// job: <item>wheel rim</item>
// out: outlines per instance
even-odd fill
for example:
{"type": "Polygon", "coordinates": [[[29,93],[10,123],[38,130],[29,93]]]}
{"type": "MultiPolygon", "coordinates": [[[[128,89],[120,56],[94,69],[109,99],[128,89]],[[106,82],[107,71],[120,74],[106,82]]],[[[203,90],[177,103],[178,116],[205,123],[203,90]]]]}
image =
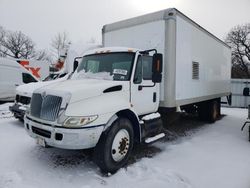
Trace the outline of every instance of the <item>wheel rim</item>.
{"type": "Polygon", "coordinates": [[[112,157],[114,161],[118,162],[125,158],[125,157],[127,154],[129,149],[130,139],[128,131],[124,129],[122,129],[118,131],[114,138],[112,145],[111,151],[112,157]]]}

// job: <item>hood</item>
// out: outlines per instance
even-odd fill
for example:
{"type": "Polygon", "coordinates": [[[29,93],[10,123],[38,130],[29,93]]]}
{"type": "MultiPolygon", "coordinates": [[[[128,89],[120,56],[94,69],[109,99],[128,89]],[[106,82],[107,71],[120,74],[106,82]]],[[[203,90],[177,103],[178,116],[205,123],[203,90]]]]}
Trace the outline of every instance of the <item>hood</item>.
{"type": "Polygon", "coordinates": [[[127,81],[115,81],[109,80],[89,79],[72,80],[74,79],[70,80],[67,80],[63,82],[56,83],[48,85],[36,91],[40,93],[44,91],[48,94],[52,94],[56,95],[61,96],[67,93],[71,95],[70,103],[72,103],[83,100],[101,95],[107,93],[119,91],[124,91],[129,90],[129,82],[127,81]]]}
{"type": "Polygon", "coordinates": [[[48,85],[53,84],[64,81],[69,77],[67,76],[62,77],[64,78],[55,79],[57,80],[45,81],[35,82],[22,85],[17,87],[16,90],[16,94],[23,96],[31,97],[33,93],[36,89],[42,88],[48,85]]]}

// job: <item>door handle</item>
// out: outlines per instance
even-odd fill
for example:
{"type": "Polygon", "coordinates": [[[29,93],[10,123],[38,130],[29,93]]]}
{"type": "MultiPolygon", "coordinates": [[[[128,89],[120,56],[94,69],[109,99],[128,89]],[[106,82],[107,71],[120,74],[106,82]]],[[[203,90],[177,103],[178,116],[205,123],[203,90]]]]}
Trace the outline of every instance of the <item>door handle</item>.
{"type": "Polygon", "coordinates": [[[152,84],[154,85],[140,85],[138,86],[138,90],[142,90],[144,86],[145,87],[155,87],[156,83],[152,84]]]}
{"type": "Polygon", "coordinates": [[[153,94],[153,101],[155,104],[157,97],[157,95],[155,91],[153,94]]]}
{"type": "Polygon", "coordinates": [[[19,84],[15,84],[15,86],[19,86],[19,84]]]}

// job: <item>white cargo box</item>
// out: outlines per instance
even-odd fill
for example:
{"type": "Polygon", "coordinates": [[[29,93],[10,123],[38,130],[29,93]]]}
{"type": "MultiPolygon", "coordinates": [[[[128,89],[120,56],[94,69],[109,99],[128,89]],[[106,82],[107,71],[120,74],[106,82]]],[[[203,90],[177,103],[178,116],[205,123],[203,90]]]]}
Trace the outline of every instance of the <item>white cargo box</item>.
{"type": "Polygon", "coordinates": [[[164,61],[163,76],[163,81],[161,85],[160,107],[174,107],[221,97],[230,94],[231,61],[231,52],[230,47],[180,12],[175,9],[167,9],[158,12],[106,25],[103,28],[103,44],[105,47],[118,46],[137,48],[144,50],[155,48],[158,52],[163,54],[164,61]]]}

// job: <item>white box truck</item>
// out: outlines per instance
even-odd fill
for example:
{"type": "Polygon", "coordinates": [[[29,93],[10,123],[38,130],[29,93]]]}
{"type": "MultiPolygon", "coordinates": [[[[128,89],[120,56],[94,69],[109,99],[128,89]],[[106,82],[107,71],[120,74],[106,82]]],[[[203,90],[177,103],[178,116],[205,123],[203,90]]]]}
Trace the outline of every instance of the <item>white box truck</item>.
{"type": "Polygon", "coordinates": [[[35,90],[32,97],[30,109],[25,116],[25,127],[29,135],[37,140],[38,144],[67,149],[79,149],[94,148],[94,160],[102,171],[113,172],[125,165],[135,143],[152,142],[164,136],[164,130],[161,122],[161,115],[157,112],[160,108],[170,110],[180,107],[188,111],[197,110],[202,118],[214,122],[220,113],[220,97],[230,95],[230,73],[231,61],[230,49],[227,45],[174,8],[165,10],[103,26],[103,42],[104,48],[97,49],[87,52],[83,57],[71,79],[35,90]],[[128,46],[126,47],[113,47],[115,46],[128,46]]]}

